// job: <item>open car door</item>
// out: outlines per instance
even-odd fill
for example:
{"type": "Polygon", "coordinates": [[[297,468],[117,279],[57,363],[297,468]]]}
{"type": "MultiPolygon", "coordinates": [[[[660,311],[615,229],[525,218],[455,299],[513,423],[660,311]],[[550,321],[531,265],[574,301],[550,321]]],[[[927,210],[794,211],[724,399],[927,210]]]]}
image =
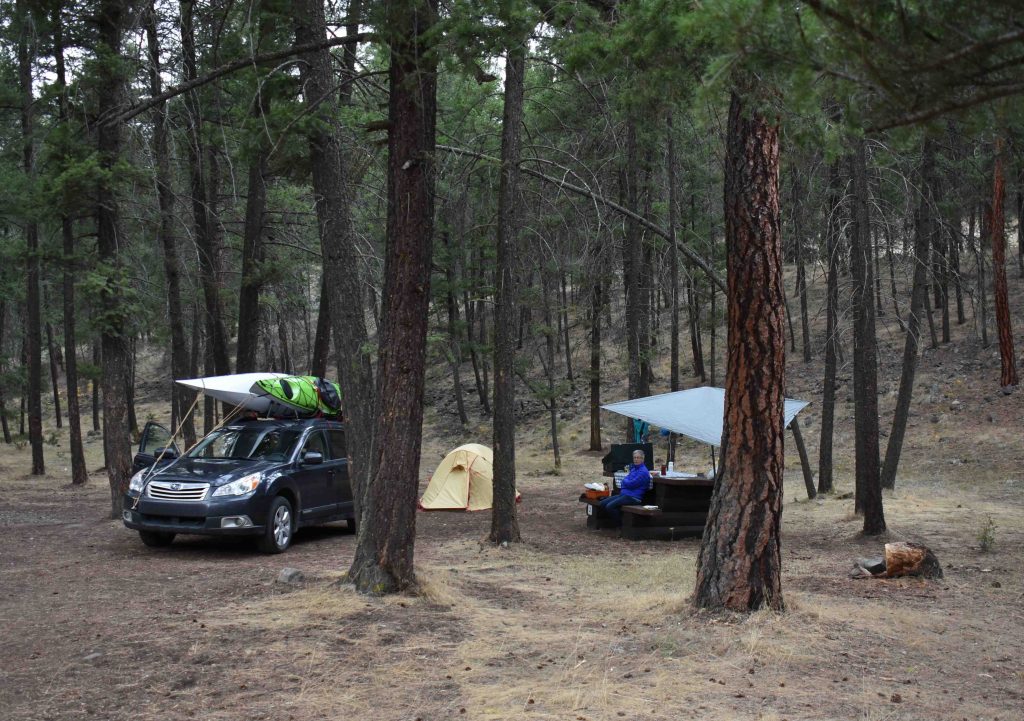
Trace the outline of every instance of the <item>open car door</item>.
{"type": "Polygon", "coordinates": [[[161,463],[176,459],[180,454],[179,449],[173,441],[172,435],[168,429],[159,423],[148,421],[144,427],[140,436],[139,447],[133,461],[133,473],[154,465],[160,457],[161,463]]]}

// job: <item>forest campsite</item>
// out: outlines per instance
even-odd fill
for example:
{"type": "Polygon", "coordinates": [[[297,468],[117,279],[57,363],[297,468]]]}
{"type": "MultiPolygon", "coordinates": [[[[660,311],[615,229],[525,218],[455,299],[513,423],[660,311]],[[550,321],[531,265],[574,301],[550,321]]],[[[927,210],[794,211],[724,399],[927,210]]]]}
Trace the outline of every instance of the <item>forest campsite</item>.
{"type": "Polygon", "coordinates": [[[1019,1],[671,0],[0,0],[0,720],[411,720],[1014,721],[1024,717],[1024,394],[1020,380],[1024,317],[1024,14],[1019,1]]]}

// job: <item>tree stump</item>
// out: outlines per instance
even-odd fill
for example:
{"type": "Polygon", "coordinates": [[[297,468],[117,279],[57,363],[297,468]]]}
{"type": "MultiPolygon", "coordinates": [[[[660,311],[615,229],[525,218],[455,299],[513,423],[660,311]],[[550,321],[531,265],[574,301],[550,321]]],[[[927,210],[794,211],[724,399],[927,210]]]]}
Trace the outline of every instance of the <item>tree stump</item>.
{"type": "Polygon", "coordinates": [[[943,578],[943,572],[935,554],[927,547],[919,544],[908,542],[898,542],[885,544],[885,577],[920,576],[927,578],[943,578]]]}

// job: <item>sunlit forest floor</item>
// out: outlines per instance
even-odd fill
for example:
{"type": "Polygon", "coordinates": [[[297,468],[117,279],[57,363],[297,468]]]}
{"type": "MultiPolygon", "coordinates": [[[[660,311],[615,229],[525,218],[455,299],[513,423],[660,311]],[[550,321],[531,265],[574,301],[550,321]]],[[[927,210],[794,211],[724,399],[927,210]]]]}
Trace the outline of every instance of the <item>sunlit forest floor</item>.
{"type": "MultiPolygon", "coordinates": [[[[341,526],[302,531],[285,556],[261,556],[243,542],[181,537],[168,549],[149,549],[119,523],[107,520],[109,497],[104,473],[94,472],[86,489],[69,487],[63,430],[47,448],[48,476],[30,478],[28,448],[5,448],[0,460],[0,717],[7,719],[499,719],[921,719],[1020,719],[1024,688],[1024,388],[1007,397],[998,390],[999,354],[975,338],[969,324],[953,327],[953,343],[924,354],[896,491],[885,496],[888,537],[864,540],[848,494],[853,485],[852,404],[848,383],[839,392],[836,440],[837,494],[807,501],[795,450],[788,444],[783,541],[785,612],[740,616],[697,613],[689,605],[699,541],[639,542],[620,540],[612,531],[586,531],[580,485],[600,476],[600,454],[583,451],[589,437],[585,390],[566,400],[561,429],[563,469],[553,473],[546,414],[528,411],[517,438],[522,543],[502,550],[485,544],[490,513],[419,513],[416,551],[422,593],[383,599],[361,597],[341,583],[354,549],[354,537],[341,526]],[[947,575],[942,581],[851,579],[848,573],[856,557],[880,554],[885,539],[922,541],[935,550],[947,575]],[[285,565],[303,570],[306,580],[296,587],[274,582],[285,565]],[[987,528],[994,544],[984,553],[979,540],[987,528]]],[[[476,413],[466,430],[452,416],[450,378],[442,367],[433,368],[420,489],[443,454],[457,443],[489,440],[489,422],[476,413]]],[[[809,365],[790,352],[787,395],[814,402],[800,418],[816,469],[821,389],[821,333],[816,330],[815,357],[809,365]]],[[[879,321],[881,426],[887,432],[898,382],[903,338],[889,308],[879,321]]],[[[622,361],[610,343],[604,399],[625,397],[622,361]]],[[[1023,282],[1010,278],[1018,353],[1024,352],[1023,282]]],[[[703,471],[711,464],[705,448],[684,445],[679,466],[703,471]]],[[[141,417],[166,415],[166,406],[142,395],[141,417]]],[[[90,470],[100,466],[101,439],[89,438],[90,470]]],[[[606,416],[605,438],[618,438],[620,423],[606,416]]],[[[667,363],[658,367],[658,391],[667,386],[667,363]]],[[[821,287],[814,284],[811,307],[819,308],[821,287]]],[[[840,378],[850,378],[849,351],[840,378]]]]}

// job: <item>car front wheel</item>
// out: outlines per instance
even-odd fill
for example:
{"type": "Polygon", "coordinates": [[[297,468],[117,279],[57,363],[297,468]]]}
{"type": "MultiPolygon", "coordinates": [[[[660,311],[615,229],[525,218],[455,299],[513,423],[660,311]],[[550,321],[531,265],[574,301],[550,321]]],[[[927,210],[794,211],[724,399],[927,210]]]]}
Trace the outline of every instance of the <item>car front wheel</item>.
{"type": "Polygon", "coordinates": [[[264,533],[258,544],[261,551],[268,553],[283,553],[290,545],[294,534],[295,526],[292,506],[288,499],[282,496],[278,496],[272,501],[267,517],[267,521],[264,533]]]}
{"type": "Polygon", "coordinates": [[[176,534],[172,532],[163,532],[140,530],[139,534],[142,541],[147,547],[164,547],[171,544],[176,534]]]}

